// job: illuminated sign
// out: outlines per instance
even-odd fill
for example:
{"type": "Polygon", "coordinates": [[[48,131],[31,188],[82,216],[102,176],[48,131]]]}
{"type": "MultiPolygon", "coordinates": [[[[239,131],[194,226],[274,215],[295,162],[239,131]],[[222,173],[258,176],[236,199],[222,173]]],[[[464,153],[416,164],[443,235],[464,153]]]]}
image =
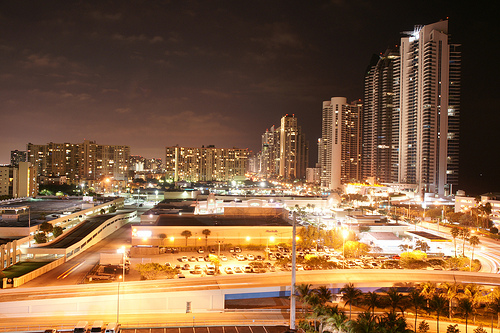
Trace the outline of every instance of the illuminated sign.
{"type": "Polygon", "coordinates": [[[136,234],[137,234],[138,237],[144,238],[148,238],[152,236],[152,231],[148,230],[138,230],[136,234]]]}

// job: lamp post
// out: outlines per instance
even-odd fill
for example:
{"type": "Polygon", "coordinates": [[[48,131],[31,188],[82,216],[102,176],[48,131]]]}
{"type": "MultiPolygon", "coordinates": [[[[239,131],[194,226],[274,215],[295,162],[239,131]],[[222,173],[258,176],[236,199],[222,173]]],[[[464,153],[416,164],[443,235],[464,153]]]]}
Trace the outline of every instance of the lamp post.
{"type": "MultiPolygon", "coordinates": [[[[492,287],[490,290],[490,302],[493,302],[493,293],[494,289],[492,287]]],[[[493,333],[493,310],[491,313],[491,333],[493,333]]]]}
{"type": "Polygon", "coordinates": [[[222,242],[223,244],[223,241],[219,241],[217,242],[218,244],[218,257],[220,257],[220,246],[222,242]]]}
{"type": "Polygon", "coordinates": [[[123,246],[117,250],[117,253],[122,254],[122,268],[123,278],[122,282],[124,282],[125,278],[125,246],[123,246]]]}
{"type": "Polygon", "coordinates": [[[296,309],[295,298],[295,293],[296,271],[296,214],[294,211],[293,215],[293,219],[292,240],[292,271],[291,284],[290,319],[290,330],[295,330],[296,309]]]}
{"type": "Polygon", "coordinates": [[[343,229],[342,233],[343,243],[343,269],[345,269],[345,264],[346,260],[345,255],[345,241],[349,233],[348,230],[344,229],[343,229]]]}
{"type": "Polygon", "coordinates": [[[120,282],[124,282],[125,278],[125,246],[123,246],[117,250],[117,253],[119,253],[123,254],[122,259],[122,274],[119,278],[117,290],[117,318],[116,322],[119,323],[119,309],[120,299],[119,295],[120,289],[120,282]]]}
{"type": "Polygon", "coordinates": [[[31,221],[30,206],[28,206],[29,215],[28,222],[29,225],[28,230],[28,242],[30,248],[31,246],[31,221]]]}

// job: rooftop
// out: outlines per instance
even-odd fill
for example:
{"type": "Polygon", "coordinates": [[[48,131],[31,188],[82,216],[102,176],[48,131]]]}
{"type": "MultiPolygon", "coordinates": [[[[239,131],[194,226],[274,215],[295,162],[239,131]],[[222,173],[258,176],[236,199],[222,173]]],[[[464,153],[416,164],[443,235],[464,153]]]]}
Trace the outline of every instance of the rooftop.
{"type": "Polygon", "coordinates": [[[156,225],[161,226],[205,226],[209,227],[216,226],[282,226],[289,227],[292,225],[282,218],[269,216],[245,216],[199,215],[187,215],[185,214],[179,215],[161,214],[156,225]]]}
{"type": "Polygon", "coordinates": [[[436,242],[443,241],[450,241],[449,239],[433,234],[423,231],[406,231],[406,233],[422,238],[428,239],[428,240],[436,242]]]}

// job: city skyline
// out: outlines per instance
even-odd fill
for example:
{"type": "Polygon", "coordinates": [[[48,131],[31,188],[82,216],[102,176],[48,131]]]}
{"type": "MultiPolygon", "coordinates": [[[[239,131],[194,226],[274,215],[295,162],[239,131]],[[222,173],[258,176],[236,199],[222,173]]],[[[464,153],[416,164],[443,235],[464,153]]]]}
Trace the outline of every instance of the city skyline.
{"type": "MultiPolygon", "coordinates": [[[[384,52],[387,47],[399,44],[399,32],[413,30],[414,25],[426,25],[449,17],[450,32],[454,42],[463,44],[463,58],[459,189],[464,188],[469,192],[496,191],[500,182],[495,170],[496,155],[478,148],[486,142],[495,142],[495,127],[499,115],[494,113],[498,98],[494,92],[495,72],[483,64],[494,64],[495,44],[477,56],[477,48],[493,37],[493,9],[460,7],[451,2],[436,4],[429,2],[406,4],[390,1],[384,6],[360,2],[334,2],[300,3],[287,7],[284,2],[255,2],[250,9],[241,3],[223,2],[212,4],[197,2],[173,4],[143,4],[139,8],[136,2],[105,2],[97,4],[57,2],[37,4],[22,1],[0,5],[3,33],[0,39],[0,56],[5,67],[0,76],[3,124],[12,124],[4,128],[0,145],[0,163],[9,163],[11,149],[26,150],[26,143],[43,144],[50,142],[78,142],[89,139],[108,145],[130,145],[132,155],[162,158],[164,147],[175,145],[200,147],[212,144],[221,148],[239,147],[258,152],[262,134],[285,114],[295,114],[310,143],[314,143],[321,135],[321,103],[335,96],[346,96],[349,102],[363,97],[363,77],[372,54],[384,52]]],[[[311,147],[310,167],[316,162],[315,149],[311,147]]]]}

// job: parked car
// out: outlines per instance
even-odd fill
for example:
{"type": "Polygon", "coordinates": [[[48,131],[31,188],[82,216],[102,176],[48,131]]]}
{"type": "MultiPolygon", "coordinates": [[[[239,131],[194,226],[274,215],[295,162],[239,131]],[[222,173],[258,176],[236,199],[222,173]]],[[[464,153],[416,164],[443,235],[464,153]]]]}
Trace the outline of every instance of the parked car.
{"type": "Polygon", "coordinates": [[[238,254],[236,258],[238,261],[244,261],[245,259],[245,258],[242,254],[238,254]]]}
{"type": "Polygon", "coordinates": [[[241,253],[241,248],[239,247],[235,247],[235,250],[233,250],[237,253],[241,253]]]}
{"type": "Polygon", "coordinates": [[[227,261],[229,259],[224,255],[223,255],[219,258],[223,261],[227,261]]]}
{"type": "Polygon", "coordinates": [[[248,260],[255,260],[255,258],[253,254],[248,254],[247,257],[248,260]]]}
{"type": "Polygon", "coordinates": [[[206,274],[209,275],[214,275],[215,273],[215,265],[211,264],[207,264],[206,267],[206,274]]]}
{"type": "Polygon", "coordinates": [[[204,252],[205,251],[201,248],[199,248],[198,251],[198,253],[203,254],[204,252]]]}
{"type": "Polygon", "coordinates": [[[247,266],[244,267],[244,272],[247,273],[252,273],[253,271],[252,267],[247,265],[247,266]]]}
{"type": "Polygon", "coordinates": [[[188,257],[186,256],[182,256],[180,259],[180,261],[185,262],[189,261],[188,260],[188,257]]]}
{"type": "Polygon", "coordinates": [[[202,273],[201,268],[201,266],[199,265],[195,265],[194,269],[189,272],[192,274],[200,274],[202,273]]]}
{"type": "Polygon", "coordinates": [[[196,257],[192,256],[189,258],[189,261],[193,262],[197,261],[196,257]]]}
{"type": "Polygon", "coordinates": [[[204,261],[204,257],[202,256],[198,256],[197,261],[200,262],[204,261]]]}
{"type": "Polygon", "coordinates": [[[241,267],[237,266],[235,266],[233,270],[235,274],[236,273],[243,273],[243,269],[242,271],[241,267]]]}
{"type": "Polygon", "coordinates": [[[231,267],[225,267],[224,271],[225,271],[226,274],[233,274],[233,271],[231,267]]]}

